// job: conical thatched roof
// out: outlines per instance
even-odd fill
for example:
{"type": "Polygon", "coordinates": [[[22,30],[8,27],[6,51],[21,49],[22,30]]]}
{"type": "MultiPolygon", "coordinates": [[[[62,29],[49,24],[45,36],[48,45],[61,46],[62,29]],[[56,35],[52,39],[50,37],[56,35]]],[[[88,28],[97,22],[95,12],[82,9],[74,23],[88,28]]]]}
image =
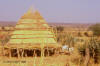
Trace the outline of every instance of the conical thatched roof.
{"type": "Polygon", "coordinates": [[[23,15],[20,20],[18,22],[15,28],[15,30],[12,34],[10,41],[8,42],[6,46],[9,47],[17,48],[15,47],[19,48],[23,48],[28,47],[26,48],[33,47],[31,48],[35,47],[36,47],[36,48],[41,46],[42,45],[45,47],[59,47],[59,44],[57,44],[54,33],[53,33],[52,29],[51,29],[43,18],[38,11],[32,12],[33,11],[28,11],[25,15],[24,13],[24,17],[23,15]]]}

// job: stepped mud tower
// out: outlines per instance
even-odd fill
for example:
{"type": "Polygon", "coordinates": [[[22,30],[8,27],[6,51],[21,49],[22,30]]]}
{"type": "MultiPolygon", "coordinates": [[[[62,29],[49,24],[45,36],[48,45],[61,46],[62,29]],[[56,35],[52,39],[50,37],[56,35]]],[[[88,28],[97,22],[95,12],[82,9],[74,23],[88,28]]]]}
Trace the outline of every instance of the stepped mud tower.
{"type": "Polygon", "coordinates": [[[8,51],[8,55],[7,53],[5,54],[4,52],[4,55],[6,55],[10,57],[16,57],[14,56],[21,57],[27,57],[40,56],[41,54],[41,50],[44,50],[44,55],[49,54],[54,54],[56,50],[57,50],[61,47],[60,46],[56,41],[56,38],[54,33],[52,29],[51,29],[43,18],[38,11],[34,11],[34,12],[31,10],[30,10],[25,14],[23,14],[25,15],[21,17],[21,18],[16,25],[15,28],[14,32],[13,32],[10,40],[4,47],[4,51],[8,51]]]}

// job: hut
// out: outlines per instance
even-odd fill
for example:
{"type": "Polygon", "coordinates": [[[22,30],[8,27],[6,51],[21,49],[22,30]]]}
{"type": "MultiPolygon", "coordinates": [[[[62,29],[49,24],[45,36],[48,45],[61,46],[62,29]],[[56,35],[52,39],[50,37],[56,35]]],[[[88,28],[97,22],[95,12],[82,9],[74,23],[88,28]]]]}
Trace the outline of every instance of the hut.
{"type": "Polygon", "coordinates": [[[5,54],[4,52],[4,55],[6,55],[10,57],[30,57],[37,56],[41,56],[42,52],[41,54],[42,51],[40,50],[43,50],[44,55],[50,54],[51,55],[55,53],[57,51],[58,51],[61,46],[59,46],[61,45],[57,43],[55,35],[52,28],[50,28],[44,19],[40,14],[38,11],[34,11],[30,10],[22,16],[16,25],[13,32],[12,31],[11,37],[9,41],[4,47],[4,51],[6,51],[7,49],[8,55],[7,53],[5,54]]]}

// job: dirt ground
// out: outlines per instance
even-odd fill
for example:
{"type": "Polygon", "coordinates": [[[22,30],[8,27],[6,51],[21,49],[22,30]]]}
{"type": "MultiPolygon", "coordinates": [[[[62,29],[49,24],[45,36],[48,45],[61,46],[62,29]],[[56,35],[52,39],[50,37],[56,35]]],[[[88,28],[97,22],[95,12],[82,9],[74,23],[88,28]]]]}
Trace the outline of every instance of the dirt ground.
{"type": "Polygon", "coordinates": [[[12,58],[0,57],[0,66],[66,66],[67,61],[68,63],[68,58],[67,60],[68,56],[66,55],[54,55],[56,56],[48,57],[35,57],[31,58],[33,57],[27,58],[18,58],[20,59],[16,58],[12,58]]]}

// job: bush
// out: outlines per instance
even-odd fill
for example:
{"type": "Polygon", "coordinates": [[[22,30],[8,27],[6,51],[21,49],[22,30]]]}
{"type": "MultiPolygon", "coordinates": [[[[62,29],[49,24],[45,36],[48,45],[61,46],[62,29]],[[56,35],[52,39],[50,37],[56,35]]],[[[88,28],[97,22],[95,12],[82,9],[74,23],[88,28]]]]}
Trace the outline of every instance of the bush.
{"type": "Polygon", "coordinates": [[[100,24],[97,24],[90,26],[89,29],[92,30],[94,35],[96,36],[100,36],[100,24]]]}
{"type": "Polygon", "coordinates": [[[86,48],[90,49],[89,50],[89,52],[90,58],[94,59],[94,63],[99,63],[100,57],[100,41],[98,41],[94,38],[91,38],[86,46],[86,42],[84,45],[83,43],[83,46],[78,47],[78,50],[81,56],[82,55],[84,58],[86,55],[86,48]]]}

